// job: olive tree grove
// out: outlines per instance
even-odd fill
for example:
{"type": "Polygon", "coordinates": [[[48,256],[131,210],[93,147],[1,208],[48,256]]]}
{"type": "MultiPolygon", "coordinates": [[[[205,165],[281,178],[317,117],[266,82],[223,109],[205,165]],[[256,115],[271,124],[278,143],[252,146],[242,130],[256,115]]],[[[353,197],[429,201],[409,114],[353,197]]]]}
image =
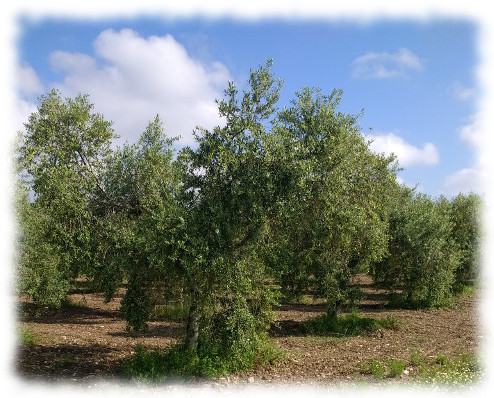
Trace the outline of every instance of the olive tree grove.
{"type": "Polygon", "coordinates": [[[222,124],[212,129],[197,128],[194,132],[196,144],[177,151],[159,116],[148,124],[137,143],[127,143],[113,150],[110,145],[115,136],[110,123],[94,111],[86,95],[64,100],[56,90],[41,98],[38,110],[31,115],[17,145],[18,193],[15,206],[18,216],[18,289],[41,305],[60,307],[75,279],[84,276],[94,290],[102,292],[109,301],[121,285],[126,289],[120,306],[129,330],[144,331],[154,306],[163,302],[179,304],[187,312],[183,339],[170,352],[166,363],[195,369],[196,374],[213,374],[251,367],[266,342],[267,332],[273,321],[273,304],[308,293],[325,300],[328,318],[335,320],[343,304],[360,297],[351,280],[359,272],[370,272],[376,280],[392,291],[400,291],[408,301],[422,301],[434,306],[449,297],[453,284],[468,281],[477,273],[478,217],[480,198],[473,196],[434,200],[399,186],[396,179],[397,163],[393,156],[372,153],[355,116],[338,111],[343,92],[336,90],[326,97],[317,89],[301,89],[288,107],[277,109],[282,82],[273,75],[271,61],[251,72],[246,90],[240,91],[230,82],[222,98],[216,101],[222,124]]]}

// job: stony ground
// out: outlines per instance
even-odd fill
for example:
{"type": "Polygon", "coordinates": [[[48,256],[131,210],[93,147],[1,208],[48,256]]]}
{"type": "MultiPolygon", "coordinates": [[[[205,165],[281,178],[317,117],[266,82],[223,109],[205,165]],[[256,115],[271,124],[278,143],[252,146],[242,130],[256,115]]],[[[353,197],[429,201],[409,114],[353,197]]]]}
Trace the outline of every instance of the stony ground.
{"type": "MultiPolygon", "coordinates": [[[[480,333],[479,326],[478,295],[462,298],[455,309],[425,310],[391,310],[382,308],[386,301],[385,293],[373,287],[370,277],[362,276],[355,282],[361,285],[365,293],[365,298],[361,304],[362,315],[377,318],[392,316],[400,322],[398,330],[384,330],[361,336],[343,338],[312,336],[301,334],[299,324],[308,318],[322,314],[325,308],[318,303],[284,305],[277,308],[277,324],[270,332],[272,341],[286,352],[286,358],[275,365],[233,375],[213,382],[217,385],[242,385],[254,382],[267,383],[338,384],[344,382],[354,382],[373,378],[362,373],[363,364],[373,359],[387,361],[391,359],[402,359],[408,362],[406,372],[393,381],[399,383],[406,382],[415,372],[410,360],[410,352],[417,349],[424,357],[432,359],[440,355],[456,356],[462,354],[477,354],[480,333]]],[[[132,335],[125,332],[125,322],[118,310],[123,291],[105,304],[101,294],[89,294],[76,291],[69,297],[73,303],[81,303],[58,311],[46,311],[37,317],[33,317],[34,306],[24,299],[19,307],[18,326],[27,328],[42,338],[34,345],[16,348],[16,373],[27,383],[35,381],[61,381],[78,385],[87,385],[96,381],[119,382],[123,364],[133,352],[138,343],[146,347],[169,347],[184,333],[184,324],[162,320],[150,321],[148,332],[132,335]]]]}

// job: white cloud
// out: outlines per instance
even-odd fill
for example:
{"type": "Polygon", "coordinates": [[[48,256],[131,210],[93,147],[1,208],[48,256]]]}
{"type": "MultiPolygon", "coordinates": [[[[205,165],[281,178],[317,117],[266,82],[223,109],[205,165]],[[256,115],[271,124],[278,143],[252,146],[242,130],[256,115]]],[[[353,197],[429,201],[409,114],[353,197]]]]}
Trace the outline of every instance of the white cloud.
{"type": "Polygon", "coordinates": [[[12,120],[15,131],[23,130],[23,125],[28,119],[29,115],[37,110],[35,99],[43,93],[44,88],[35,70],[28,64],[15,67],[16,83],[15,81],[16,94],[14,112],[12,112],[12,120]]]}
{"type": "Polygon", "coordinates": [[[474,88],[468,87],[457,81],[453,83],[451,87],[454,98],[460,101],[466,101],[470,99],[474,96],[475,92],[474,88]]]}
{"type": "Polygon", "coordinates": [[[483,119],[485,114],[479,112],[471,117],[470,123],[461,127],[459,130],[460,139],[477,152],[478,156],[474,164],[469,167],[461,169],[445,177],[442,189],[443,194],[454,196],[461,192],[464,193],[474,192],[479,193],[485,193],[487,186],[487,173],[489,161],[491,155],[489,149],[491,147],[489,144],[490,138],[484,126],[483,119]]]}
{"type": "Polygon", "coordinates": [[[459,192],[466,194],[473,192],[480,193],[484,192],[485,180],[485,176],[483,170],[474,166],[473,168],[465,168],[458,171],[447,176],[443,185],[442,191],[448,195],[456,196],[459,192]]]}
{"type": "Polygon", "coordinates": [[[64,74],[63,81],[54,85],[66,96],[74,96],[80,93],[87,93],[96,110],[114,122],[116,133],[132,142],[142,133],[149,121],[158,113],[165,123],[165,132],[170,136],[182,135],[181,143],[192,144],[192,131],[198,124],[209,129],[220,122],[214,98],[219,98],[230,76],[226,67],[218,62],[206,64],[191,58],[183,46],[170,35],[144,38],[128,28],[120,31],[104,30],[93,43],[97,58],[86,54],[57,51],[52,53],[50,59],[53,69],[64,74]]]}
{"type": "Polygon", "coordinates": [[[394,153],[397,157],[400,166],[406,167],[416,165],[431,165],[439,163],[439,154],[437,148],[431,143],[427,143],[421,148],[414,146],[407,142],[403,138],[391,133],[385,133],[383,134],[378,134],[366,135],[367,139],[372,140],[370,147],[371,150],[377,153],[384,153],[387,155],[394,153]]]}
{"type": "Polygon", "coordinates": [[[459,129],[459,133],[460,139],[470,146],[474,149],[479,151],[483,149],[485,145],[487,139],[485,130],[482,127],[482,114],[479,112],[471,117],[469,123],[463,126],[459,129]]]}
{"type": "Polygon", "coordinates": [[[352,62],[353,70],[353,76],[357,78],[376,78],[380,79],[400,77],[408,77],[409,71],[415,70],[419,71],[423,69],[423,61],[415,54],[407,48],[400,48],[396,53],[378,52],[369,52],[357,58],[352,62]]]}
{"type": "Polygon", "coordinates": [[[37,75],[36,71],[28,64],[24,64],[17,69],[17,88],[22,96],[29,97],[36,96],[42,93],[43,89],[43,85],[37,75]]]}

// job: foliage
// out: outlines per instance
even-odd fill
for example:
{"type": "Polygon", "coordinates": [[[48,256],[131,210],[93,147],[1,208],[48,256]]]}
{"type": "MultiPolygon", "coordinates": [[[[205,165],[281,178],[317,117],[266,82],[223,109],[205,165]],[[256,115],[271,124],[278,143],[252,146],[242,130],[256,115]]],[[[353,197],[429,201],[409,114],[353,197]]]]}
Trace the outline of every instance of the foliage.
{"type": "Polygon", "coordinates": [[[455,358],[451,358],[445,355],[440,355],[435,360],[428,362],[422,363],[419,369],[419,375],[413,381],[417,383],[431,386],[465,387],[479,382],[483,377],[483,371],[477,359],[469,355],[461,355],[455,358]]]}
{"type": "Polygon", "coordinates": [[[92,113],[93,106],[88,101],[88,97],[80,95],[73,99],[62,99],[57,91],[53,90],[46,96],[41,97],[38,110],[31,115],[25,126],[25,132],[20,135],[16,150],[16,166],[18,173],[18,196],[16,209],[19,221],[18,248],[19,267],[18,274],[20,291],[29,295],[41,306],[60,307],[73,279],[90,266],[92,258],[90,244],[93,221],[88,206],[89,196],[99,185],[99,175],[102,169],[104,160],[109,153],[109,144],[114,135],[109,122],[105,121],[101,115],[92,113]]]}
{"type": "Polygon", "coordinates": [[[480,270],[480,247],[482,234],[481,231],[481,217],[482,205],[481,198],[474,194],[467,195],[459,194],[451,200],[451,210],[453,226],[452,231],[453,237],[458,246],[461,253],[461,258],[460,263],[456,271],[456,278],[455,283],[457,286],[470,284],[478,279],[478,274],[480,270]]]}
{"type": "Polygon", "coordinates": [[[271,307],[274,298],[271,289],[265,282],[267,271],[257,252],[265,235],[267,218],[276,203],[277,194],[283,187],[277,186],[269,172],[275,167],[270,163],[269,150],[266,144],[266,127],[274,111],[281,84],[272,77],[269,61],[266,66],[251,72],[248,88],[239,99],[236,87],[231,82],[225,92],[225,99],[217,101],[219,112],[225,121],[225,125],[211,130],[200,129],[195,132],[197,149],[186,148],[180,153],[179,160],[183,170],[183,201],[187,210],[185,216],[185,228],[180,263],[189,296],[190,307],[186,344],[192,351],[197,349],[199,332],[205,333],[211,340],[226,347],[234,357],[244,357],[245,351],[254,354],[271,319],[271,307]]]}
{"type": "Polygon", "coordinates": [[[406,361],[402,360],[393,359],[389,361],[389,376],[394,378],[400,376],[404,371],[406,367],[407,363],[406,361]]]}
{"type": "Polygon", "coordinates": [[[361,373],[366,374],[372,375],[376,380],[381,380],[385,378],[396,378],[402,375],[407,365],[407,361],[398,359],[394,359],[372,359],[367,361],[362,364],[361,369],[361,373]]]}
{"type": "Polygon", "coordinates": [[[392,237],[388,247],[389,255],[382,261],[374,265],[373,270],[374,279],[398,295],[391,301],[416,308],[441,306],[448,302],[451,297],[456,270],[459,264],[460,258],[458,247],[452,236],[452,224],[449,204],[444,198],[435,201],[425,195],[415,193],[403,187],[403,191],[390,218],[390,233],[392,237]]]}
{"type": "MultiPolygon", "coordinates": [[[[447,387],[464,387],[480,381],[483,376],[483,371],[476,358],[470,355],[462,355],[452,358],[447,355],[439,355],[434,359],[428,360],[417,350],[412,350],[411,355],[410,364],[413,365],[413,375],[411,369],[405,373],[410,374],[412,383],[421,385],[447,387]]],[[[387,359],[385,360],[373,359],[366,361],[362,366],[360,371],[364,374],[370,374],[376,379],[382,379],[386,377],[395,378],[403,374],[408,364],[407,360],[397,359],[387,359]]]]}
{"type": "Polygon", "coordinates": [[[323,335],[329,335],[341,337],[345,337],[359,335],[364,333],[373,332],[383,328],[388,329],[396,329],[399,327],[399,323],[395,318],[389,317],[381,319],[377,319],[369,317],[364,317],[355,311],[347,315],[336,317],[325,315],[309,319],[305,324],[304,327],[309,333],[323,335]]]}
{"type": "Polygon", "coordinates": [[[29,329],[30,328],[24,327],[20,327],[18,330],[18,344],[21,346],[31,346],[37,344],[42,340],[41,336],[40,336],[29,329]]]}
{"type": "Polygon", "coordinates": [[[386,225],[388,196],[396,185],[393,158],[374,154],[369,150],[368,143],[360,132],[356,117],[336,111],[341,99],[341,90],[335,90],[328,96],[324,96],[317,90],[307,88],[298,93],[290,108],[285,108],[278,116],[273,133],[284,155],[278,157],[279,167],[282,172],[286,195],[280,211],[281,215],[272,221],[270,232],[273,236],[266,249],[266,257],[280,282],[284,294],[288,296],[299,296],[308,291],[326,299],[328,314],[335,316],[343,302],[353,296],[350,281],[352,275],[367,268],[370,262],[380,260],[385,252],[388,237],[386,225]]]}
{"type": "Polygon", "coordinates": [[[98,235],[95,243],[98,263],[92,269],[92,277],[100,282],[100,286],[105,292],[108,301],[113,295],[118,284],[127,278],[128,286],[121,309],[127,320],[128,327],[137,331],[146,329],[148,319],[154,303],[151,291],[158,285],[164,291],[168,286],[164,285],[164,281],[168,280],[174,285],[175,279],[169,277],[175,272],[172,258],[175,252],[173,246],[173,236],[183,223],[177,203],[178,176],[176,168],[172,165],[173,153],[172,145],[174,140],[166,137],[161,120],[157,117],[149,124],[136,145],[125,144],[122,148],[115,150],[107,160],[105,170],[101,177],[102,190],[95,192],[91,202],[91,208],[98,218],[98,235]]]}
{"type": "Polygon", "coordinates": [[[424,358],[423,359],[423,355],[420,350],[416,349],[412,349],[411,351],[410,349],[410,360],[411,364],[416,366],[423,362],[424,358]]]}
{"type": "Polygon", "coordinates": [[[161,319],[173,321],[182,321],[187,319],[189,307],[186,303],[180,303],[176,304],[170,303],[165,304],[161,304],[154,306],[150,315],[150,318],[155,319],[161,319]]]}
{"type": "Polygon", "coordinates": [[[383,379],[386,373],[386,366],[383,361],[377,360],[378,359],[374,359],[362,365],[362,372],[368,374],[372,374],[375,379],[383,379]]]}
{"type": "Polygon", "coordinates": [[[178,344],[165,351],[157,349],[149,350],[144,349],[142,345],[137,346],[135,352],[124,368],[124,374],[132,379],[149,382],[167,381],[176,379],[185,380],[193,380],[218,377],[258,365],[274,364],[284,358],[283,352],[269,343],[265,342],[253,357],[248,352],[243,359],[233,358],[225,351],[223,346],[209,343],[201,339],[197,352],[188,350],[184,344],[178,344]]]}
{"type": "Polygon", "coordinates": [[[69,278],[70,270],[64,261],[65,257],[61,254],[50,240],[50,228],[52,224],[52,220],[42,207],[34,203],[29,203],[24,199],[21,203],[17,202],[17,213],[20,224],[17,246],[18,250],[17,259],[18,263],[17,278],[17,288],[20,293],[29,295],[40,306],[45,306],[55,308],[60,308],[70,287],[69,278]]]}

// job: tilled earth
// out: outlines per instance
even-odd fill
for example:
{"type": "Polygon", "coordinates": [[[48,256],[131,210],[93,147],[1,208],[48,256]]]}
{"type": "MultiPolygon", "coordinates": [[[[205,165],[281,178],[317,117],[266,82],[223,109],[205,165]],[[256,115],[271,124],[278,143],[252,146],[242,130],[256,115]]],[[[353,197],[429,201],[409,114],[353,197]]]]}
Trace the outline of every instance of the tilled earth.
{"type": "MultiPolygon", "coordinates": [[[[455,309],[423,310],[396,310],[384,309],[386,298],[385,292],[374,288],[370,277],[360,276],[355,282],[362,287],[365,295],[360,307],[362,315],[377,318],[391,316],[400,322],[398,330],[384,329],[370,334],[344,338],[313,336],[301,333],[300,323],[307,319],[324,313],[324,306],[320,304],[287,304],[276,308],[277,323],[269,333],[273,342],[285,351],[286,358],[274,365],[232,375],[211,382],[216,385],[241,385],[252,383],[338,384],[366,380],[372,381],[372,376],[362,374],[362,365],[374,359],[385,361],[392,359],[402,359],[408,363],[405,374],[393,380],[399,383],[405,382],[416,373],[410,361],[411,350],[419,351],[425,358],[433,359],[440,355],[452,357],[462,354],[478,354],[481,322],[478,311],[479,295],[462,298],[455,309]]],[[[42,338],[34,344],[26,347],[17,347],[15,371],[25,382],[38,381],[60,381],[77,385],[86,385],[121,381],[121,371],[124,363],[131,355],[138,344],[151,348],[158,347],[165,348],[175,343],[184,333],[183,323],[158,320],[149,322],[149,329],[146,333],[133,334],[125,332],[125,322],[119,311],[123,291],[105,304],[102,295],[75,292],[69,297],[73,303],[83,303],[56,311],[46,311],[37,317],[33,317],[34,306],[24,299],[19,307],[18,327],[25,327],[42,338]]]]}

